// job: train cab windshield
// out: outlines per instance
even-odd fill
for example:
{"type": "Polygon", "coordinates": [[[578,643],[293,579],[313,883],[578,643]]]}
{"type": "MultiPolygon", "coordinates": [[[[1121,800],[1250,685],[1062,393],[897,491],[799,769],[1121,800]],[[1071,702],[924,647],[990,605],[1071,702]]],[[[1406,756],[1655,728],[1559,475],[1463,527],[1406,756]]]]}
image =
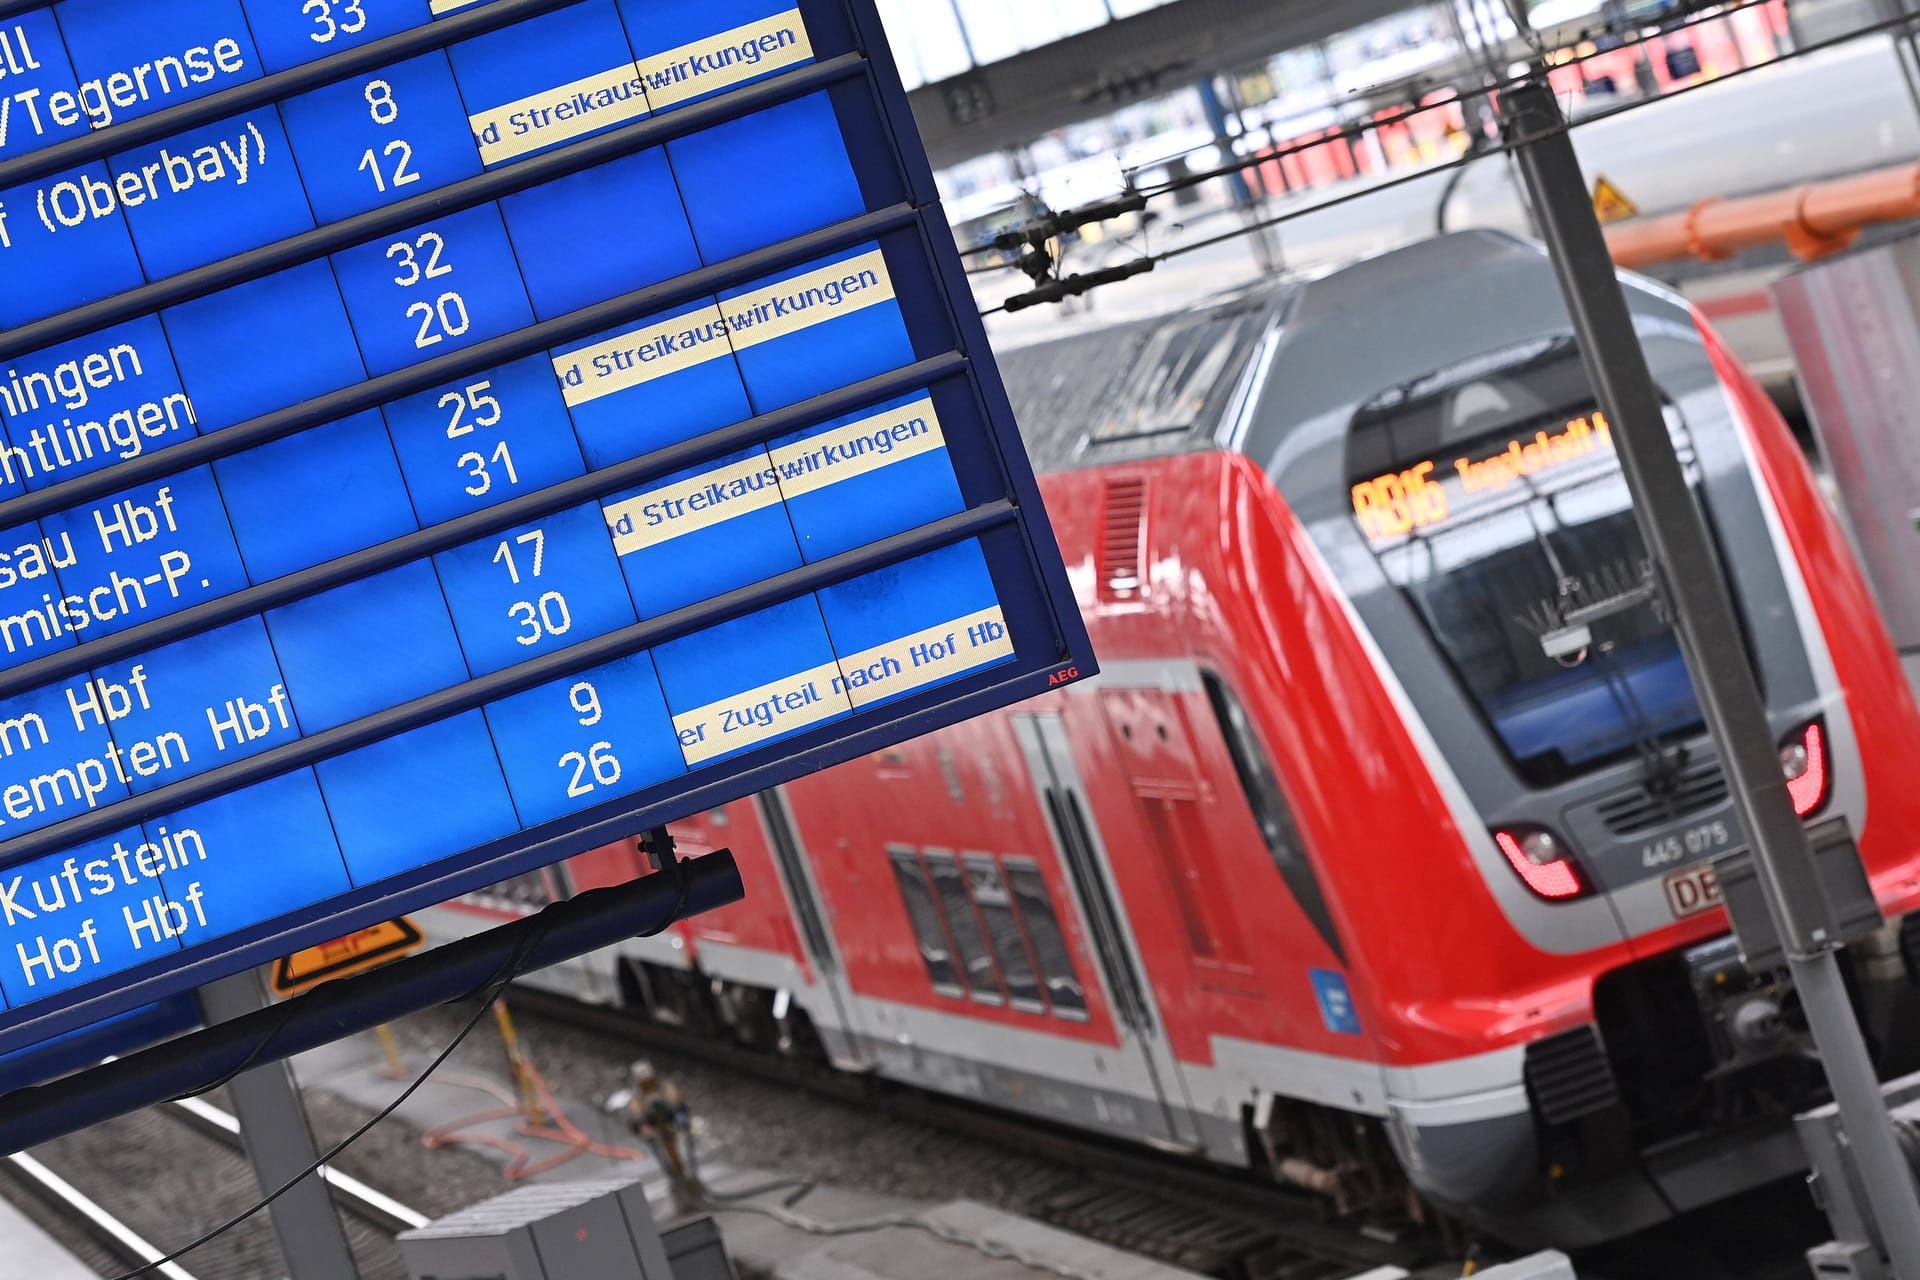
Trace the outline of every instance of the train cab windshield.
{"type": "MultiPolygon", "coordinates": [[[[1379,394],[1359,407],[1349,429],[1346,456],[1354,522],[1382,570],[1423,623],[1522,776],[1536,786],[1549,786],[1633,751],[1661,760],[1661,740],[1698,729],[1702,722],[1672,622],[1656,590],[1608,423],[1597,407],[1572,339],[1537,340],[1452,365],[1379,394]]],[[[1675,407],[1667,406],[1668,424],[1691,483],[1700,483],[1691,442],[1675,407]]]]}

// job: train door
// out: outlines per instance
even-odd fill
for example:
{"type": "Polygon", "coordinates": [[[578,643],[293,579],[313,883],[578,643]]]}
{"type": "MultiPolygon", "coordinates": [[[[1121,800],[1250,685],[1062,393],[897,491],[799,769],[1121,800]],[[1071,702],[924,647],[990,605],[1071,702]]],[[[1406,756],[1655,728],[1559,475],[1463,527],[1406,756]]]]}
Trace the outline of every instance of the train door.
{"type": "Polygon", "coordinates": [[[853,1004],[846,974],[826,923],[826,916],[783,788],[773,788],[754,797],[780,880],[792,906],[794,919],[818,982],[828,996],[827,1004],[810,1010],[831,1057],[842,1068],[865,1066],[864,1056],[852,1047],[857,1043],[859,1029],[853,1019],[853,1004]]]}
{"type": "Polygon", "coordinates": [[[1121,908],[1105,846],[1096,826],[1062,719],[1057,713],[1017,713],[1013,718],[1020,745],[1092,940],[1101,977],[1107,987],[1123,1052],[1140,1054],[1166,1124],[1162,1143],[1193,1151],[1203,1148],[1182,1079],[1144,976],[1144,968],[1130,923],[1121,908]]]}

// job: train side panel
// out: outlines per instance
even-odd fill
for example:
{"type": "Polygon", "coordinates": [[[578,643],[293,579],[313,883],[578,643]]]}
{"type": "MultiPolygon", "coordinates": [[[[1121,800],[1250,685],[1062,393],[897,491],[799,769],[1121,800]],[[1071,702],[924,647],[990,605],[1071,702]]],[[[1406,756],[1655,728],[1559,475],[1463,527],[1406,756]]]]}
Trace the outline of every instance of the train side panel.
{"type": "MultiPolygon", "coordinates": [[[[1234,484],[1218,453],[1157,461],[1151,468],[1116,467],[1048,476],[1044,484],[1063,546],[1091,549],[1076,579],[1088,584],[1081,601],[1103,663],[1103,676],[1066,696],[1071,734],[1126,907],[1186,1090],[1201,1115],[1238,1124],[1241,1108],[1261,1098],[1287,1098],[1378,1114],[1385,1108],[1376,1021],[1364,1011],[1367,998],[1299,819],[1298,778],[1273,756],[1274,736],[1254,710],[1273,697],[1270,664],[1249,660],[1234,603],[1248,585],[1235,551],[1240,536],[1222,514],[1234,484]],[[1136,546],[1137,566],[1115,562],[1112,548],[1136,546]],[[1128,525],[1137,509],[1144,519],[1136,537],[1128,525]],[[1137,591],[1113,589],[1137,578],[1137,591]]],[[[1326,730],[1288,708],[1287,731],[1318,740],[1326,730]]]]}
{"type": "Polygon", "coordinates": [[[757,800],[749,799],[729,803],[671,825],[680,855],[696,857],[723,847],[733,852],[747,895],[740,901],[691,917],[676,928],[703,971],[718,977],[773,988],[812,986],[817,976],[813,961],[807,954],[757,800]]]}
{"type": "Polygon", "coordinates": [[[863,1054],[888,1076],[1041,1114],[1154,1139],[1179,1140],[1184,1128],[1170,1120],[1134,1031],[1118,1013],[1102,955],[1022,758],[1014,716],[1059,703],[1051,694],[1010,713],[990,715],[791,784],[787,794],[844,970],[850,1008],[863,1054]]]}

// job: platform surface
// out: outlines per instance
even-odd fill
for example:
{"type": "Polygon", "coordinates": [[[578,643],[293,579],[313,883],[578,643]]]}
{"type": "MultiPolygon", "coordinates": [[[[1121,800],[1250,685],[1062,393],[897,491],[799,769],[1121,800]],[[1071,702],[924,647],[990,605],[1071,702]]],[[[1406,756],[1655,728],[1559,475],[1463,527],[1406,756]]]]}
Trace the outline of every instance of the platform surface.
{"type": "Polygon", "coordinates": [[[55,1240],[4,1199],[0,1199],[0,1277],[17,1277],[21,1280],[98,1280],[98,1273],[78,1260],[55,1240]]]}
{"type": "MultiPolygon", "coordinates": [[[[972,1280],[1030,1280],[1049,1274],[1077,1276],[1089,1280],[1203,1280],[1196,1273],[1173,1267],[974,1202],[961,1200],[934,1205],[822,1186],[789,1211],[816,1228],[801,1229],[739,1207],[712,1209],[741,1280],[947,1280],[960,1275],[972,1280]],[[920,1225],[877,1225],[898,1216],[920,1225]]],[[[715,1190],[762,1181],[765,1177],[748,1170],[727,1170],[710,1180],[715,1190]]],[[[764,1209],[780,1205],[783,1196],[777,1192],[748,1201],[764,1209]]]]}

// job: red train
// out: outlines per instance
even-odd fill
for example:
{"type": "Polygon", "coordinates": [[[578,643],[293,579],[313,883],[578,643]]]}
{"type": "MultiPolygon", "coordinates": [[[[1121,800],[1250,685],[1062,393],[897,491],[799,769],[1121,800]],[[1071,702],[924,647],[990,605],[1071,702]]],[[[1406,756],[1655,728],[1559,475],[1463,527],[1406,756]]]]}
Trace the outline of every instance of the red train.
{"type": "MultiPolygon", "coordinates": [[[[539,977],[544,983],[937,1089],[1269,1172],[1328,1196],[1340,1210],[1384,1216],[1431,1204],[1518,1244],[1580,1245],[1631,1230],[1801,1166],[1788,1117],[1823,1096],[1786,975],[1743,968],[1705,861],[1744,839],[1629,510],[1629,497],[1542,251],[1505,237],[1473,232],[1423,243],[1313,281],[1271,285],[1200,309],[1008,353],[1001,359],[1103,668],[1099,677],[678,824],[683,848],[731,846],[749,881],[746,902],[539,977]]],[[[1629,296],[1681,453],[1729,573],[1796,805],[1823,837],[1857,842],[1890,924],[1846,958],[1885,1075],[1915,1068],[1920,877],[1920,715],[1860,573],[1799,449],[1769,401],[1683,302],[1632,279],[1629,296]]],[[[436,914],[442,933],[643,870],[624,843],[436,914]]]]}

